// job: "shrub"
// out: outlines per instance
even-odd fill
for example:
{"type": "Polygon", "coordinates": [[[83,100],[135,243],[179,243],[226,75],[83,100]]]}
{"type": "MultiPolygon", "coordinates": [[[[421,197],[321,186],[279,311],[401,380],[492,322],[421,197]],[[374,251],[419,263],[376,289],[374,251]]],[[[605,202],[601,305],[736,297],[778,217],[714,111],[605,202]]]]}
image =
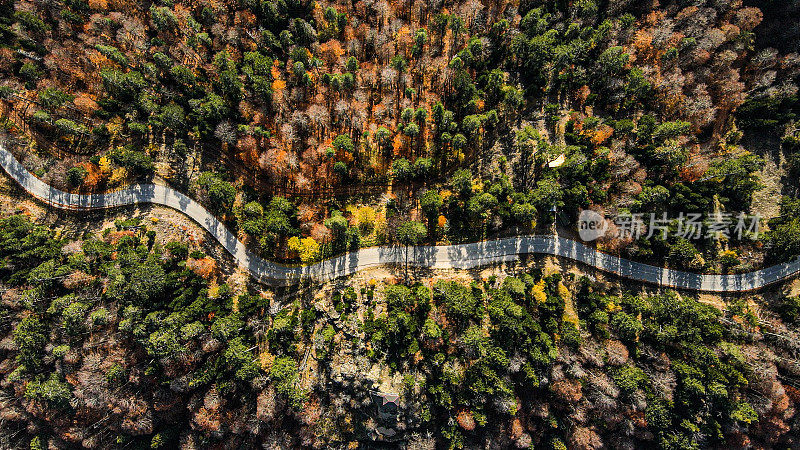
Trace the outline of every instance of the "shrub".
{"type": "Polygon", "coordinates": [[[300,388],[296,386],[299,379],[298,372],[298,368],[296,363],[293,359],[284,356],[275,359],[270,370],[270,378],[275,384],[276,390],[287,398],[293,407],[299,408],[305,400],[305,394],[300,388]]]}
{"type": "Polygon", "coordinates": [[[70,385],[61,378],[55,371],[46,380],[38,379],[30,381],[26,386],[25,397],[31,399],[44,401],[49,405],[55,407],[67,407],[72,396],[70,385]]]}
{"type": "Polygon", "coordinates": [[[413,175],[412,167],[409,162],[406,158],[400,158],[392,162],[392,174],[394,178],[398,180],[405,181],[409,180],[413,175]]]}
{"type": "Polygon", "coordinates": [[[38,95],[41,106],[48,110],[52,111],[58,109],[64,104],[73,100],[74,100],[75,96],[67,94],[56,88],[49,87],[40,91],[38,95]]]}
{"type": "Polygon", "coordinates": [[[143,176],[152,174],[155,169],[155,165],[152,160],[152,158],[141,151],[134,150],[126,147],[118,147],[109,152],[108,157],[116,164],[125,168],[136,176],[143,176]]]}
{"type": "Polygon", "coordinates": [[[55,125],[58,130],[65,134],[72,135],[83,135],[88,134],[88,130],[84,124],[78,124],[71,120],[63,118],[56,120],[55,125]]]}
{"type": "Polygon", "coordinates": [[[66,178],[69,185],[75,187],[80,186],[88,175],[88,171],[84,167],[80,166],[75,166],[66,171],[66,178]]]}

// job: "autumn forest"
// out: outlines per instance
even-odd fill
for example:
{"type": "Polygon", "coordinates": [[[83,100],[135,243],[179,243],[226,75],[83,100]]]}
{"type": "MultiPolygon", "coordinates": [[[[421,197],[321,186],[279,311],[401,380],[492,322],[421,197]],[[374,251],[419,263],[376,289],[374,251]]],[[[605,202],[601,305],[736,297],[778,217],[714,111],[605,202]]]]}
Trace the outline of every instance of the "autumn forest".
{"type": "MultiPolygon", "coordinates": [[[[800,2],[793,0],[195,0],[0,0],[0,144],[37,178],[60,190],[80,194],[108,194],[143,182],[171,187],[199,202],[259,258],[297,267],[373,246],[449,245],[531,234],[580,238],[576,226],[582,211],[592,210],[610,226],[590,247],[640,263],[701,274],[742,274],[800,257],[800,2]],[[662,227],[624,233],[625,218],[664,217],[662,227]],[[686,233],[683,218],[692,213],[709,232],[686,233]],[[745,231],[737,217],[754,220],[745,231]]],[[[472,270],[377,267],[335,281],[271,287],[250,276],[201,228],[179,212],[152,205],[93,211],[56,211],[4,176],[0,185],[0,448],[642,448],[796,448],[800,434],[800,285],[791,280],[754,293],[709,295],[623,281],[568,261],[536,255],[472,270]]]]}

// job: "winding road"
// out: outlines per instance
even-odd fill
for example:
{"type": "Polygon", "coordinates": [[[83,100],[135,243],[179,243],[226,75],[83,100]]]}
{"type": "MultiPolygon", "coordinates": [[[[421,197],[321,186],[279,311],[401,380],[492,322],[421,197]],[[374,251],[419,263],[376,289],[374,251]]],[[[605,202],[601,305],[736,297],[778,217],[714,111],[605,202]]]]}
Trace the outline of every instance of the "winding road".
{"type": "MultiPolygon", "coordinates": [[[[326,281],[353,274],[362,269],[389,264],[404,264],[406,255],[404,247],[390,246],[365,248],[307,266],[289,266],[265,260],[252,253],[215,217],[198,202],[167,186],[151,184],[137,184],[123,190],[100,194],[74,194],[55,189],[32,174],[0,143],[0,164],[6,172],[34,197],[53,207],[75,210],[102,209],[146,203],[161,205],[181,211],[205,229],[230,253],[239,265],[248,270],[253,277],[267,284],[295,284],[304,279],[326,281]]],[[[475,243],[441,246],[417,246],[410,249],[408,264],[416,267],[469,269],[494,263],[515,260],[522,254],[536,253],[554,255],[574,260],[621,277],[662,286],[696,291],[717,292],[738,292],[755,290],[793,276],[800,272],[800,259],[751,272],[731,275],[699,274],[658,267],[621,258],[598,251],[579,242],[559,236],[545,235],[529,235],[475,243]]]]}

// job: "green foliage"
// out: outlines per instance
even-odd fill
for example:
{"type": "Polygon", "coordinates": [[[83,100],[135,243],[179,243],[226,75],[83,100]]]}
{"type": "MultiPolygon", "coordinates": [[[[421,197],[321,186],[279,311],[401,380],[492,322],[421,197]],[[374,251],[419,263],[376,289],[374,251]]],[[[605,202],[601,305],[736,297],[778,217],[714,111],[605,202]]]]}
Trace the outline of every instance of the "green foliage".
{"type": "Polygon", "coordinates": [[[643,188],[641,193],[638,195],[633,207],[634,210],[648,212],[654,211],[657,208],[662,205],[669,199],[670,193],[666,187],[659,185],[654,186],[647,186],[643,188]]]}
{"type": "MultiPolygon", "coordinates": [[[[440,213],[447,218],[442,239],[452,242],[505,233],[507,225],[531,226],[555,206],[564,215],[611,198],[638,212],[711,210],[717,197],[726,211],[747,207],[764,163],[751,155],[721,161],[695,181],[681,171],[694,144],[716,139],[716,128],[698,124],[687,106],[703,97],[686,85],[683,92],[691,101],[675,115],[664,108],[639,54],[635,59],[625,52],[649,8],[588,0],[569,2],[525,2],[497,17],[427,10],[418,29],[402,29],[415,11],[378,11],[377,23],[402,37],[395,49],[347,38],[347,25],[372,27],[357,8],[346,12],[304,1],[250,1],[186,9],[166,1],[147,4],[143,22],[150,50],[100,44],[93,48],[112,61],[99,74],[103,84],[91,122],[123,119],[113,138],[164,144],[182,158],[206,140],[229,151],[253,137],[258,155],[285,143],[300,157],[308,140],[322,143],[335,136],[326,164],[338,176],[334,183],[384,182],[387,160],[398,180],[424,182],[418,202],[431,230],[440,213]],[[430,84],[419,76],[430,61],[449,61],[446,85],[433,105],[425,104],[430,84]],[[531,126],[542,107],[552,136],[563,116],[569,116],[564,146],[552,146],[531,126]],[[610,163],[619,154],[632,156],[648,171],[639,196],[624,195],[638,162],[624,160],[629,176],[610,163]],[[384,121],[376,111],[374,126],[340,108],[364,100],[385,107],[384,121]],[[348,45],[332,66],[319,60],[323,44],[333,39],[348,45]],[[323,96],[333,120],[306,120],[307,107],[323,96]],[[471,171],[478,156],[512,151],[471,171]],[[289,140],[278,120],[294,112],[289,140]],[[546,163],[564,152],[564,165],[550,169],[546,163]],[[405,147],[391,157],[394,138],[405,147]],[[693,123],[665,120],[685,114],[693,123]],[[392,65],[385,76],[373,63],[392,65]],[[234,29],[240,18],[253,29],[234,29]],[[192,50],[169,48],[181,40],[192,50]],[[436,175],[450,178],[440,187],[436,175]],[[444,201],[444,187],[455,193],[444,201]]],[[[651,444],[666,447],[725,447],[731,430],[743,433],[758,420],[746,382],[748,360],[729,343],[740,338],[715,310],[671,293],[653,297],[599,295],[588,288],[574,299],[580,321],[567,317],[559,279],[533,273],[468,287],[439,281],[434,287],[434,306],[426,287],[393,286],[385,290],[386,307],[379,316],[355,314],[356,291],[343,290],[333,303],[343,320],[362,321],[372,357],[385,358],[392,370],[415,377],[422,429],[439,430],[452,447],[486,446],[488,433],[517,414],[516,406],[549,395],[557,350],[567,347],[565,377],[582,383],[590,403],[602,403],[581,365],[592,340],[621,338],[632,352],[625,366],[613,370],[620,410],[636,412],[622,424],[639,423],[642,401],[651,444]],[[452,419],[460,410],[470,413],[478,428],[466,431],[452,419]],[[656,373],[676,378],[669,393],[662,391],[656,373]],[[670,362],[654,369],[653,355],[670,362]]],[[[131,350],[146,355],[145,379],[178,390],[202,399],[198,387],[214,385],[232,407],[251,397],[249,383],[259,375],[248,336],[263,332],[275,361],[268,376],[294,407],[303,406],[294,353],[312,337],[318,359],[329,360],[339,323],[318,325],[316,311],[297,304],[278,313],[268,330],[250,330],[253,322],[267,327],[266,302],[249,293],[238,297],[239,315],[231,314],[232,298],[227,286],[211,288],[186,268],[186,245],[146,246],[144,231],[122,224],[136,234],[111,245],[90,237],[83,240],[83,254],[64,254],[52,231],[17,217],[0,218],[0,280],[12,290],[11,320],[20,368],[8,377],[11,384],[30,376],[29,390],[58,392],[59,377],[46,389],[43,374],[71,368],[62,358],[78,353],[89,322],[95,332],[117,322],[131,350]],[[88,288],[67,289],[64,277],[79,270],[96,278],[88,288]]],[[[75,98],[54,87],[54,65],[43,45],[51,39],[74,42],[67,34],[100,32],[108,43],[132,30],[123,15],[97,15],[81,0],[70,0],[54,9],[0,7],[0,45],[16,52],[8,68],[37,93],[42,109],[33,113],[37,131],[62,131],[61,143],[93,143],[103,128],[92,134],[76,117],[63,118],[58,111],[75,98]]],[[[259,240],[263,249],[282,253],[301,227],[293,204],[277,196],[266,206],[260,194],[243,187],[243,206],[232,211],[238,189],[223,176],[203,173],[199,184],[218,216],[236,217],[238,229],[259,240]]],[[[752,89],[736,112],[740,126],[774,128],[797,117],[797,97],[788,89],[752,89]]],[[[557,406],[544,415],[522,412],[525,427],[535,430],[534,445],[566,448],[581,428],[557,406]]],[[[786,203],[766,242],[775,259],[800,255],[800,208],[786,203]]],[[[652,243],[640,254],[663,252],[675,267],[698,269],[709,243],[678,240],[652,243]]],[[[700,36],[667,43],[650,63],[680,69],[689,77],[700,36]]],[[[155,167],[141,145],[110,152],[112,162],[138,176],[149,176],[155,167]]],[[[386,226],[403,245],[421,243],[427,230],[389,207],[386,226]]],[[[333,214],[326,223],[336,237],[326,254],[354,246],[353,232],[343,215],[333,214]]],[[[148,437],[120,438],[119,446],[174,445],[173,431],[156,425],[148,437]]],[[[787,297],[776,306],[786,322],[798,320],[797,299],[787,297]]],[[[709,85],[712,113],[727,95],[715,74],[709,85]]],[[[793,139],[783,142],[791,178],[798,170],[793,139]]],[[[751,36],[744,32],[719,50],[738,53],[751,36]]],[[[78,187],[87,174],[79,166],[67,171],[67,182],[78,187]]],[[[328,445],[324,414],[313,434],[321,445],[328,445]]],[[[715,5],[719,22],[745,14],[715,5]]],[[[590,428],[605,438],[620,431],[591,422],[590,428]]],[[[307,237],[307,253],[309,262],[320,254],[318,243],[307,237]]],[[[120,388],[124,369],[114,365],[108,375],[120,388]]],[[[624,438],[620,445],[640,445],[641,430],[624,438]]],[[[331,210],[353,202],[340,199],[326,207],[331,210]]],[[[343,431],[335,442],[357,440],[343,431]]],[[[723,145],[736,145],[736,136],[726,136],[723,145]]]]}
{"type": "Polygon", "coordinates": [[[670,247],[668,258],[673,261],[681,268],[694,268],[694,262],[699,255],[699,253],[695,246],[691,242],[686,239],[680,238],[673,244],[670,247]]]}
{"type": "Polygon", "coordinates": [[[66,103],[74,101],[75,96],[66,93],[56,88],[48,87],[38,92],[39,104],[48,111],[54,111],[58,109],[66,103]]]}
{"type": "Polygon", "coordinates": [[[57,257],[60,253],[61,242],[54,238],[54,232],[45,226],[32,224],[24,215],[14,215],[6,218],[0,218],[0,269],[1,273],[11,277],[12,283],[14,279],[21,281],[27,277],[28,270],[44,261],[57,257]]]}
{"type": "Polygon", "coordinates": [[[755,95],[748,96],[743,104],[738,108],[736,113],[740,123],[743,127],[748,128],[775,129],[786,123],[796,120],[800,115],[800,98],[797,94],[791,95],[766,95],[759,93],[755,95]]]}
{"type": "Polygon", "coordinates": [[[343,251],[347,246],[347,233],[349,225],[347,220],[339,210],[332,212],[330,217],[324,221],[324,225],[333,232],[335,251],[343,251]]]}
{"type": "Polygon", "coordinates": [[[472,193],[472,174],[466,169],[461,169],[456,171],[449,181],[449,184],[453,192],[463,197],[469,197],[472,193]]]}
{"type": "Polygon", "coordinates": [[[427,231],[425,227],[422,223],[415,221],[406,221],[399,225],[396,231],[396,238],[398,242],[404,245],[415,245],[421,242],[422,239],[427,236],[427,231]]]}
{"type": "Polygon", "coordinates": [[[186,121],[186,116],[184,110],[181,106],[174,103],[170,103],[162,108],[159,118],[164,127],[174,132],[179,132],[185,128],[187,124],[186,121]]]}
{"type": "Polygon", "coordinates": [[[176,355],[185,350],[179,341],[176,330],[169,328],[157,330],[150,334],[145,345],[148,355],[158,358],[168,358],[176,355]]]}
{"type": "Polygon", "coordinates": [[[128,60],[119,49],[113,46],[99,44],[95,45],[95,49],[108,58],[123,67],[129,64],[128,60]]]}
{"type": "Polygon", "coordinates": [[[391,285],[386,287],[384,293],[387,306],[390,310],[400,309],[403,310],[409,310],[413,305],[413,298],[411,295],[411,291],[408,287],[400,285],[391,285]]]}
{"type": "Polygon", "coordinates": [[[29,446],[31,450],[44,450],[44,447],[39,436],[36,436],[31,439],[29,446]]]}
{"type": "Polygon", "coordinates": [[[411,165],[407,159],[403,158],[399,158],[392,162],[392,173],[395,178],[402,181],[406,181],[412,178],[413,174],[411,165]]]}
{"type": "Polygon", "coordinates": [[[454,282],[438,281],[433,287],[434,301],[444,307],[446,314],[454,319],[459,323],[464,323],[477,317],[479,310],[479,303],[477,299],[469,288],[458,283],[454,282]]]}
{"type": "Polygon", "coordinates": [[[122,72],[114,69],[101,69],[100,76],[105,89],[114,99],[121,101],[130,101],[137,98],[138,94],[146,88],[147,83],[141,73],[137,71],[122,72]]]}
{"type": "Polygon", "coordinates": [[[151,157],[144,152],[135,150],[127,147],[117,147],[107,154],[108,158],[116,164],[127,169],[133,176],[142,177],[152,175],[155,169],[155,165],[151,157]]]}
{"type": "Polygon", "coordinates": [[[263,232],[265,227],[264,210],[263,206],[259,203],[254,201],[246,203],[242,208],[239,223],[239,228],[243,231],[254,236],[258,236],[263,232]]]}
{"type": "Polygon", "coordinates": [[[381,125],[375,133],[375,138],[378,144],[385,147],[391,142],[392,132],[385,127],[381,125]]]}
{"type": "Polygon", "coordinates": [[[47,379],[39,378],[31,381],[27,384],[25,392],[25,397],[29,399],[42,401],[49,406],[59,408],[64,408],[69,406],[69,402],[72,397],[72,393],[70,385],[64,381],[62,377],[56,373],[51,373],[47,379]]]}
{"type": "Polygon", "coordinates": [[[224,180],[218,175],[211,172],[203,172],[198,179],[198,185],[203,188],[206,192],[213,208],[219,214],[227,214],[231,209],[236,196],[236,189],[232,184],[224,180]]]}
{"type": "Polygon", "coordinates": [[[110,384],[114,384],[119,383],[123,381],[126,375],[125,370],[120,364],[115,363],[110,367],[106,373],[106,379],[110,384]]]}
{"type": "Polygon", "coordinates": [[[223,317],[218,318],[213,324],[211,328],[211,332],[214,337],[222,341],[229,341],[239,334],[240,329],[243,327],[242,321],[238,314],[230,314],[223,317]]]}
{"type": "Polygon", "coordinates": [[[563,200],[563,190],[557,181],[550,179],[538,181],[531,195],[531,201],[538,212],[539,211],[548,211],[553,207],[559,207],[564,206],[563,200]]]}
{"type": "Polygon", "coordinates": [[[711,167],[707,176],[709,183],[716,183],[721,203],[731,206],[731,210],[740,210],[750,205],[753,193],[762,187],[756,172],[764,168],[765,160],[759,156],[750,153],[734,158],[727,158],[711,167]]]}
{"type": "Polygon", "coordinates": [[[643,329],[643,326],[640,320],[636,317],[623,312],[619,312],[614,315],[611,321],[611,324],[616,333],[624,340],[632,343],[637,341],[640,333],[643,329]]]}
{"type": "Polygon", "coordinates": [[[228,107],[223,98],[212,92],[208,92],[204,98],[200,99],[191,99],[188,104],[192,107],[193,111],[198,117],[200,123],[207,133],[212,130],[216,124],[228,114],[228,107]]]}
{"type": "Polygon", "coordinates": [[[277,391],[282,395],[286,397],[292,407],[296,408],[300,408],[306,399],[306,395],[297,385],[299,380],[297,363],[289,357],[282,356],[275,359],[270,370],[269,376],[275,385],[277,391]]]}
{"type": "Polygon", "coordinates": [[[511,216],[516,223],[524,225],[529,225],[535,220],[537,212],[535,207],[529,203],[516,203],[512,205],[510,210],[511,216]]]}
{"type": "Polygon", "coordinates": [[[67,170],[66,175],[67,181],[69,185],[74,187],[79,186],[82,184],[88,174],[88,172],[84,167],[80,166],[76,166],[67,170]]]}
{"type": "Polygon", "coordinates": [[[793,297],[785,297],[780,300],[777,309],[784,321],[791,323],[800,321],[800,296],[793,297]]]}
{"type": "Polygon", "coordinates": [[[615,382],[623,395],[632,396],[637,390],[646,388],[649,381],[647,375],[639,368],[629,364],[620,367],[613,372],[612,375],[615,382]]]}
{"type": "Polygon", "coordinates": [[[161,6],[152,5],[150,9],[150,16],[156,28],[161,31],[170,31],[178,27],[178,21],[174,13],[169,8],[161,6]]]}
{"type": "Polygon", "coordinates": [[[66,344],[62,344],[52,348],[51,355],[55,358],[62,358],[69,352],[70,348],[70,346],[66,344]]]}
{"type": "Polygon", "coordinates": [[[521,302],[525,301],[526,297],[526,287],[524,283],[519,279],[514,277],[507,277],[503,282],[503,289],[508,292],[512,299],[516,302],[521,302]]]}
{"type": "Polygon", "coordinates": [[[730,417],[733,421],[738,422],[744,424],[750,424],[758,421],[759,417],[757,413],[749,403],[745,402],[737,402],[730,415],[730,417]]]}
{"type": "Polygon", "coordinates": [[[43,33],[50,30],[50,26],[44,22],[35,14],[31,12],[23,10],[18,10],[13,13],[13,18],[21,24],[25,30],[35,33],[43,33]]]}
{"type": "Polygon", "coordinates": [[[194,75],[192,71],[188,68],[182,65],[176,64],[170,70],[170,74],[175,81],[179,84],[184,86],[189,87],[193,86],[196,80],[194,75]]]}
{"type": "Polygon", "coordinates": [[[68,305],[62,312],[62,326],[67,335],[75,337],[85,330],[84,323],[88,307],[89,306],[81,302],[75,302],[68,305]]]}
{"type": "Polygon", "coordinates": [[[17,360],[19,363],[30,370],[36,370],[41,366],[44,353],[44,347],[48,339],[48,335],[46,327],[36,315],[31,315],[24,318],[16,327],[13,334],[14,342],[18,349],[17,360]]]}
{"type": "Polygon", "coordinates": [[[624,48],[617,46],[609,47],[600,54],[598,61],[601,73],[606,76],[617,76],[623,73],[626,64],[628,63],[630,56],[624,52],[624,48]]]}
{"type": "Polygon", "coordinates": [[[132,264],[123,268],[123,272],[126,276],[127,282],[125,288],[126,297],[134,302],[144,303],[155,299],[165,290],[167,281],[165,271],[156,255],[150,254],[146,259],[138,264],[132,264]]]}
{"type": "Polygon", "coordinates": [[[264,228],[267,232],[279,237],[288,235],[293,233],[294,229],[289,215],[283,210],[276,208],[271,204],[264,217],[264,228]]]}
{"type": "Polygon", "coordinates": [[[420,199],[420,206],[423,212],[428,219],[429,227],[436,223],[436,219],[444,203],[439,193],[434,190],[427,190],[422,195],[420,199]]]}
{"type": "Polygon", "coordinates": [[[55,127],[62,133],[66,135],[72,135],[77,136],[84,135],[88,134],[88,130],[85,125],[77,123],[71,120],[64,118],[59,118],[54,123],[55,127]]]}
{"type": "Polygon", "coordinates": [[[333,342],[336,332],[332,325],[329,324],[315,335],[314,341],[316,356],[318,360],[327,360],[332,350],[333,342]]]}
{"type": "Polygon", "coordinates": [[[332,144],[335,149],[339,151],[344,152],[352,153],[355,147],[349,135],[340,134],[334,139],[332,144]]]}
{"type": "Polygon", "coordinates": [[[243,342],[242,338],[238,337],[229,342],[223,356],[227,367],[234,372],[235,377],[239,380],[247,382],[259,374],[259,367],[252,352],[248,350],[247,346],[243,342]]]}
{"type": "Polygon", "coordinates": [[[412,169],[415,178],[419,180],[424,180],[432,173],[433,167],[433,162],[431,158],[419,157],[414,162],[412,169]]]}
{"type": "Polygon", "coordinates": [[[101,307],[91,312],[89,319],[90,323],[94,326],[103,326],[109,323],[110,314],[109,312],[105,307],[101,307]]]}
{"type": "Polygon", "coordinates": [[[434,321],[428,317],[423,325],[422,331],[423,337],[429,340],[436,340],[442,338],[442,331],[438,324],[434,321]]]}
{"type": "Polygon", "coordinates": [[[652,139],[657,142],[663,142],[670,139],[673,139],[686,134],[691,130],[691,124],[687,122],[677,121],[675,122],[664,122],[656,127],[652,134],[652,139]]]}

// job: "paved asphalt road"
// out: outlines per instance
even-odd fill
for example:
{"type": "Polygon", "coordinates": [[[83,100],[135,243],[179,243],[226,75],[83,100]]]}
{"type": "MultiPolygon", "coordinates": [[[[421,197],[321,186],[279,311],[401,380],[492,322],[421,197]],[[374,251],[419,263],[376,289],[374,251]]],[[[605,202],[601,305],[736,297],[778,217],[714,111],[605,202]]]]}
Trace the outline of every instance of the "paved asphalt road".
{"type": "MultiPolygon", "coordinates": [[[[199,203],[169,187],[151,184],[134,185],[126,189],[105,194],[82,195],[63,192],[48,185],[29,172],[0,143],[0,165],[31,195],[52,206],[64,209],[97,209],[145,203],[157,204],[181,211],[202,226],[232,255],[239,265],[245,268],[256,278],[267,284],[293,284],[307,278],[319,281],[325,281],[352,274],[365,268],[389,264],[402,264],[405,260],[405,247],[377,247],[365,248],[307,266],[288,266],[264,260],[251,252],[218,220],[199,203]]],[[[754,290],[795,275],[800,271],[800,259],[748,273],[730,275],[698,274],[668,269],[631,261],[597,251],[577,241],[557,236],[529,235],[475,243],[444,246],[420,246],[409,249],[409,266],[434,268],[473,268],[496,262],[516,260],[520,254],[534,253],[555,255],[575,260],[622,277],[668,287],[711,292],[734,292],[754,290]]]]}

